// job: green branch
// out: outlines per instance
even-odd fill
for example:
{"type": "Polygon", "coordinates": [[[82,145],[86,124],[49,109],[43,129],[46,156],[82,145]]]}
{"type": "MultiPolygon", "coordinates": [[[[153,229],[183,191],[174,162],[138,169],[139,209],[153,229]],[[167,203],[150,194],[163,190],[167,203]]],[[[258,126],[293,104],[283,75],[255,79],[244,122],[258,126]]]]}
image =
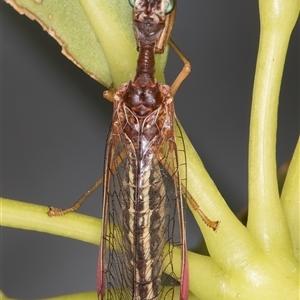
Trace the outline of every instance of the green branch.
{"type": "Polygon", "coordinates": [[[299,239],[300,235],[299,232],[299,228],[300,220],[299,213],[300,193],[299,182],[300,176],[299,172],[300,160],[300,139],[299,139],[292,158],[285,181],[282,192],[281,196],[281,200],[283,211],[287,221],[289,230],[293,245],[294,255],[296,258],[299,265],[299,258],[300,244],[299,239]]]}
{"type": "Polygon", "coordinates": [[[47,215],[48,207],[13,200],[2,198],[0,198],[1,218],[0,226],[5,226],[27,230],[42,232],[67,237],[94,244],[99,246],[100,239],[100,235],[102,224],[100,220],[93,217],[87,216],[81,214],[75,213],[68,214],[63,217],[50,217],[47,215]]]}
{"type": "Polygon", "coordinates": [[[277,0],[262,0],[259,2],[261,25],[261,29],[259,47],[253,92],[253,97],[250,127],[249,152],[249,205],[248,228],[259,242],[261,247],[269,251],[277,251],[279,256],[281,252],[285,253],[290,246],[291,242],[284,214],[281,207],[279,196],[277,180],[276,153],[277,112],[278,106],[279,94],[284,64],[290,36],[299,14],[299,2],[296,0],[281,1],[277,0]]]}

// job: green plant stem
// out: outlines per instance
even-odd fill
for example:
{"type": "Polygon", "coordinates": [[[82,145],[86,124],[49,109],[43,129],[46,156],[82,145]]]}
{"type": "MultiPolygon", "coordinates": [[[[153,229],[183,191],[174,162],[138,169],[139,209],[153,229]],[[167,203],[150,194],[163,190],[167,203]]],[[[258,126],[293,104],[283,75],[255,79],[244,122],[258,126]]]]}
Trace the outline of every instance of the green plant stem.
{"type": "MultiPolygon", "coordinates": [[[[285,253],[290,248],[291,242],[287,224],[281,206],[278,189],[276,173],[277,169],[276,164],[276,144],[277,114],[279,94],[284,64],[290,36],[298,16],[299,8],[299,0],[260,0],[259,5],[260,11],[261,29],[259,47],[254,85],[250,127],[249,154],[249,213],[247,226],[262,248],[268,251],[275,251],[279,255],[285,253]]],[[[294,254],[290,253],[292,258],[294,254]]]]}
{"type": "MultiPolygon", "coordinates": [[[[243,226],[230,209],[216,187],[213,181],[207,172],[202,162],[182,128],[181,129],[185,141],[186,149],[187,162],[188,184],[188,189],[195,200],[203,212],[212,220],[221,222],[216,233],[205,224],[198,213],[189,205],[190,208],[203,234],[210,254],[214,261],[217,261],[222,267],[226,269],[231,267],[235,264],[244,262],[257,247],[255,242],[245,226],[243,226]],[[239,248],[239,254],[232,259],[234,251],[239,248]]],[[[195,267],[195,272],[198,272],[197,265],[190,265],[190,273],[195,267]]]]}
{"type": "Polygon", "coordinates": [[[98,245],[100,241],[100,233],[102,225],[101,220],[88,216],[76,213],[67,214],[63,217],[50,217],[47,215],[48,207],[2,198],[0,198],[0,217],[1,215],[0,225],[9,227],[42,232],[76,239],[98,245]]]}
{"type": "Polygon", "coordinates": [[[299,170],[300,162],[300,139],[299,139],[291,161],[289,167],[288,171],[283,188],[281,196],[281,201],[284,213],[285,214],[293,244],[294,254],[299,264],[300,250],[299,243],[299,226],[300,222],[299,217],[300,193],[300,188],[299,186],[300,182],[299,178],[300,178],[299,170]]]}

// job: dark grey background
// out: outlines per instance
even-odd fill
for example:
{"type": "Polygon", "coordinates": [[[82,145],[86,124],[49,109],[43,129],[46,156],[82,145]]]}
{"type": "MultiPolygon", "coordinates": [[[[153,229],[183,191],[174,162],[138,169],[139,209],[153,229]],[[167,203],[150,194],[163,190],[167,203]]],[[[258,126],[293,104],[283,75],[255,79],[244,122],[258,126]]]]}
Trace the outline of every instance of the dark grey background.
{"type": "MultiPolygon", "coordinates": [[[[90,78],[62,55],[56,42],[42,30],[38,24],[18,14],[1,1],[2,41],[1,77],[2,133],[1,149],[2,153],[1,192],[2,196],[27,202],[64,207],[72,203],[101,175],[106,135],[113,106],[102,98],[103,87],[90,78]]],[[[179,0],[173,39],[191,61],[193,70],[177,94],[175,99],[177,114],[206,167],[233,211],[237,212],[247,204],[247,143],[251,97],[259,33],[259,21],[257,1],[209,0],[179,0]]],[[[95,290],[96,282],[95,275],[98,250],[95,246],[68,239],[32,232],[2,228],[1,235],[1,250],[2,288],[11,298],[39,298],[91,290],[95,290]]],[[[299,27],[293,32],[284,74],[279,111],[278,150],[278,165],[290,159],[299,131],[299,27]]],[[[99,190],[82,208],[80,212],[101,217],[101,194],[99,190]]],[[[182,67],[181,61],[171,52],[166,72],[167,82],[171,83],[182,67]]],[[[200,237],[192,216],[188,213],[188,247],[194,247],[200,237]]]]}

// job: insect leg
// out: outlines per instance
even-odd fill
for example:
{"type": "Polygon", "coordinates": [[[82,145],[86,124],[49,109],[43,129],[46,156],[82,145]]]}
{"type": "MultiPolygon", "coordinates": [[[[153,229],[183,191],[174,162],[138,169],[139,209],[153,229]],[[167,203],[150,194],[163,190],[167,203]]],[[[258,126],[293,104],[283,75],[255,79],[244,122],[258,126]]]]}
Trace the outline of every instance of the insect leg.
{"type": "Polygon", "coordinates": [[[102,177],[96,181],[96,183],[87,190],[71,207],[61,209],[50,206],[47,214],[51,217],[56,216],[61,216],[71,212],[73,212],[79,209],[80,207],[85,201],[103,182],[103,177],[102,177]]]}
{"type": "MultiPolygon", "coordinates": [[[[204,223],[209,227],[213,229],[213,231],[216,231],[220,222],[218,221],[213,221],[208,218],[200,208],[200,207],[189,192],[187,190],[183,191],[185,192],[187,199],[187,200],[195,211],[199,214],[204,223]]],[[[185,189],[185,187],[181,187],[184,189],[185,189]]]]}
{"type": "MultiPolygon", "coordinates": [[[[220,222],[218,221],[213,221],[209,219],[201,209],[200,207],[186,188],[187,187],[183,184],[182,183],[181,187],[183,195],[185,195],[186,199],[190,204],[194,210],[198,213],[205,224],[209,227],[216,231],[220,222]]],[[[169,174],[172,174],[174,170],[171,169],[170,165],[163,156],[163,154],[161,153],[157,156],[160,157],[160,160],[169,174]]]]}
{"type": "MultiPolygon", "coordinates": [[[[62,208],[64,209],[57,208],[50,206],[47,214],[51,217],[56,216],[62,216],[68,213],[78,210],[88,197],[97,189],[102,185],[104,180],[104,176],[103,176],[95,182],[95,184],[90,187],[73,205],[67,208],[62,208]]],[[[118,157],[116,163],[116,169],[125,157],[125,151],[122,151],[118,157]]],[[[112,170],[113,174],[116,170],[112,170]]]]}
{"type": "Polygon", "coordinates": [[[113,102],[114,98],[114,96],[115,92],[113,88],[111,87],[110,89],[103,92],[103,97],[108,100],[108,101],[113,102]]]}
{"type": "Polygon", "coordinates": [[[189,61],[186,57],[171,39],[169,39],[169,44],[174,50],[181,60],[183,61],[184,65],[181,71],[171,86],[171,94],[174,96],[182,83],[184,81],[191,71],[191,65],[189,61]]]}

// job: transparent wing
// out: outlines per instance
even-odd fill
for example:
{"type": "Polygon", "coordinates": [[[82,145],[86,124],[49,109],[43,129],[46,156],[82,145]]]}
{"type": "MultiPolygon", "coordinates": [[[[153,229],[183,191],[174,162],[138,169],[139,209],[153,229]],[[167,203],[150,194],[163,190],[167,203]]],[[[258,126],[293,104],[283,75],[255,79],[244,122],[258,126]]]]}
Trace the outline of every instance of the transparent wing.
{"type": "MultiPolygon", "coordinates": [[[[134,299],[136,289],[145,289],[145,299],[173,299],[174,290],[176,286],[181,286],[181,294],[183,295],[187,286],[187,268],[184,207],[182,199],[181,184],[186,182],[185,177],[185,162],[180,166],[178,162],[178,153],[184,153],[183,139],[179,136],[175,138],[174,129],[171,136],[158,148],[152,147],[139,158],[136,154],[136,149],[132,146],[125,145],[119,133],[114,135],[112,126],[107,145],[105,167],[105,172],[103,206],[103,234],[101,241],[98,268],[98,289],[100,299],[134,299]],[[173,257],[175,246],[181,251],[180,267],[177,260],[176,265],[173,257]],[[138,210],[141,201],[144,206],[142,210],[138,210]],[[179,177],[180,170],[183,174],[183,181],[179,177]],[[143,262],[139,259],[142,252],[143,262]],[[145,222],[142,225],[137,223],[145,222]]],[[[173,105],[169,109],[174,117],[173,105]]]]}

